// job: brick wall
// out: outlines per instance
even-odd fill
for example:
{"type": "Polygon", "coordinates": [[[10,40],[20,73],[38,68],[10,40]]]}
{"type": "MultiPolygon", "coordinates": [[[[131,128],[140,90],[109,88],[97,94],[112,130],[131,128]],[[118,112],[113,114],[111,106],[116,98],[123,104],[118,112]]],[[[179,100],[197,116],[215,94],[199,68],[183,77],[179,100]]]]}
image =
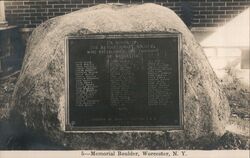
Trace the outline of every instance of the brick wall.
{"type": "Polygon", "coordinates": [[[11,1],[5,1],[6,13],[6,18],[10,24],[14,25],[18,25],[20,27],[27,27],[31,28],[37,26],[44,21],[50,18],[61,15],[83,8],[89,7],[97,4],[104,3],[126,3],[137,4],[150,2],[162,5],[170,8],[174,10],[184,21],[188,26],[195,27],[214,27],[222,25],[250,6],[250,0],[39,0],[15,0],[11,1]]]}

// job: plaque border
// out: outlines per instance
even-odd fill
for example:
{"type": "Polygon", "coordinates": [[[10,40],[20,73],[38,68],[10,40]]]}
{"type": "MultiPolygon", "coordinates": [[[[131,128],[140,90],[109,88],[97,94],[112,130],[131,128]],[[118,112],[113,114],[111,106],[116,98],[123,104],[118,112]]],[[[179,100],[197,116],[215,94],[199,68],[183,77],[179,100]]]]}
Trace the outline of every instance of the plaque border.
{"type": "Polygon", "coordinates": [[[125,33],[105,33],[89,34],[78,36],[66,36],[65,39],[65,73],[65,117],[64,132],[75,132],[79,133],[94,132],[110,132],[139,131],[145,132],[150,131],[156,131],[179,130],[184,130],[184,91],[183,86],[184,88],[183,69],[183,59],[182,38],[181,33],[177,32],[170,33],[168,32],[145,33],[144,33],[131,32],[125,33]],[[178,41],[178,54],[179,88],[179,118],[180,122],[179,125],[163,126],[99,126],[91,127],[87,126],[77,127],[72,126],[69,121],[69,50],[68,43],[69,45],[69,40],[74,39],[113,39],[120,38],[118,39],[135,38],[166,38],[169,37],[177,37],[178,41]]]}

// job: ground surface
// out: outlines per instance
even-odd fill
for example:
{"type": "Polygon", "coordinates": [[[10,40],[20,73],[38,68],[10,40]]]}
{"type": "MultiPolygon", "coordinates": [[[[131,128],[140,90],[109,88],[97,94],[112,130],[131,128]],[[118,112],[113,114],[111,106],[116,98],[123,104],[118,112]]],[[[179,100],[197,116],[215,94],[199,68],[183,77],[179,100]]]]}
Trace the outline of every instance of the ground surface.
{"type": "MultiPolygon", "coordinates": [[[[26,131],[29,131],[23,127],[17,127],[9,126],[7,121],[5,120],[6,112],[10,103],[11,96],[14,89],[15,83],[16,83],[19,72],[16,72],[9,76],[0,79],[0,149],[63,149],[63,147],[54,144],[45,138],[37,137],[35,133],[32,134],[26,131]]],[[[237,97],[234,97],[233,100],[230,100],[232,112],[229,124],[228,125],[228,131],[218,141],[213,144],[205,144],[201,142],[192,142],[187,144],[183,144],[178,147],[178,149],[202,149],[209,150],[220,149],[218,150],[225,149],[249,149],[249,130],[250,128],[248,115],[249,113],[249,106],[242,106],[238,103],[242,103],[239,101],[237,102],[237,97]]],[[[247,99],[246,95],[245,98],[239,97],[241,101],[242,100],[247,99]]],[[[229,91],[232,92],[232,89],[229,91]]]]}

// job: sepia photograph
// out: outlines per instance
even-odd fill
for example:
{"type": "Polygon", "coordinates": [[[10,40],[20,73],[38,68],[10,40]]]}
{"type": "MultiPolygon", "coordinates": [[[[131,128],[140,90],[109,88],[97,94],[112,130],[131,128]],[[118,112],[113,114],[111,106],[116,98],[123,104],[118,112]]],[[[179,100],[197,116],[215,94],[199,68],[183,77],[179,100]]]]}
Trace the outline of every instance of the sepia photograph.
{"type": "Polygon", "coordinates": [[[27,153],[31,158],[33,153],[42,157],[53,152],[62,155],[57,157],[132,157],[168,158],[179,157],[183,158],[208,157],[226,157],[249,158],[250,132],[250,63],[250,0],[244,0],[4,0],[0,4],[0,158],[11,157],[24,157],[27,153]]]}

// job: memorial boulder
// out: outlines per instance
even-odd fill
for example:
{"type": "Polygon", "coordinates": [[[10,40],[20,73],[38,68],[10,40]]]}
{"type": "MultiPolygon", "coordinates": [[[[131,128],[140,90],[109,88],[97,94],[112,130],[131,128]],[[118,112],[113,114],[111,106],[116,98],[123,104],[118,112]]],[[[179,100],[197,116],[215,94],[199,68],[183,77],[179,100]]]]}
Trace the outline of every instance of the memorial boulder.
{"type": "Polygon", "coordinates": [[[94,148],[98,149],[109,148],[115,149],[152,148],[168,148],[172,142],[185,141],[195,141],[201,138],[207,138],[213,135],[220,136],[224,134],[229,114],[229,108],[227,100],[211,67],[201,47],[195,40],[192,34],[179,17],[168,8],[153,4],[133,5],[109,4],[103,4],[73,12],[69,14],[53,18],[43,23],[34,30],[29,40],[22,68],[13,96],[13,100],[10,112],[21,117],[26,127],[35,132],[41,133],[54,142],[71,148],[80,149],[94,148]],[[170,104],[167,100],[169,96],[173,107],[165,109],[161,107],[155,110],[158,104],[170,104]],[[91,107],[98,104],[99,110],[91,111],[91,107]],[[161,38],[158,42],[151,38],[155,35],[161,38]],[[164,51],[175,52],[178,55],[163,53],[164,51]],[[174,64],[169,64],[172,59],[179,59],[174,64]],[[149,54],[155,51],[158,53],[158,57],[149,54]],[[129,58],[128,62],[121,62],[123,58],[129,58]],[[123,74],[123,78],[116,77],[118,73],[123,74]],[[153,107],[149,114],[146,107],[153,107]],[[69,36],[79,40],[70,41],[69,36]],[[78,104],[85,105],[85,108],[79,108],[78,104]],[[116,119],[117,114],[125,116],[116,119]],[[82,73],[86,73],[85,78],[81,78],[82,73]],[[71,109],[72,104],[76,104],[75,109],[71,109]],[[119,52],[126,55],[111,54],[119,52]],[[117,112],[115,106],[121,106],[117,112]],[[69,124],[77,128],[68,128],[69,124]],[[112,128],[101,128],[108,125],[112,128]],[[126,128],[119,129],[123,124],[126,128]],[[124,107],[130,110],[124,112],[124,107]],[[78,62],[81,58],[85,62],[78,62]],[[168,112],[172,110],[178,114],[168,112]],[[176,119],[169,119],[170,115],[176,119]],[[154,72],[157,77],[151,76],[154,72]],[[171,128],[177,124],[177,128],[171,128]],[[172,45],[170,40],[175,41],[172,45]],[[74,66],[70,66],[72,61],[74,66]],[[176,96],[171,99],[171,95],[176,96]],[[74,55],[75,51],[79,54],[74,55]],[[165,81],[169,82],[166,86],[165,81]],[[139,126],[144,128],[135,128],[139,126]]]}

